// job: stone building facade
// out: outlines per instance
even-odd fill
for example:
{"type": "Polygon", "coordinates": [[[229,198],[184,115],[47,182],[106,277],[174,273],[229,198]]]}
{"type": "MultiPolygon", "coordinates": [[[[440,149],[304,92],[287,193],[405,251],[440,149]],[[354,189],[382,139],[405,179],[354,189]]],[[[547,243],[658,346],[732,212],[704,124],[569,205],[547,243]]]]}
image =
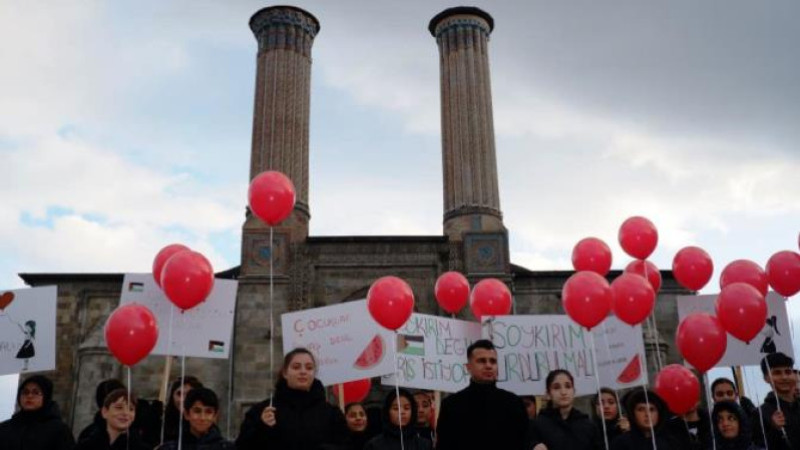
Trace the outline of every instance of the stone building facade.
{"type": "MultiPolygon", "coordinates": [[[[433,295],[433,285],[440,274],[451,269],[464,273],[472,284],[488,276],[506,281],[514,296],[516,314],[563,313],[560,296],[563,283],[572,271],[531,271],[510,262],[507,233],[500,208],[491,101],[488,43],[495,22],[489,14],[476,8],[463,7],[447,9],[433,18],[428,27],[439,48],[441,75],[444,218],[442,236],[379,236],[321,237],[309,236],[308,171],[311,50],[320,27],[316,17],[298,8],[281,6],[262,9],[251,18],[250,25],[258,45],[250,178],[271,168],[286,173],[295,181],[298,202],[291,217],[274,231],[272,242],[267,228],[248,212],[242,231],[242,264],[216,276],[239,280],[232,357],[228,360],[187,359],[186,372],[198,377],[223,398],[220,424],[223,432],[236,430],[246,408],[268,396],[270,328],[267,303],[270,255],[274,262],[275,318],[287,311],[322,306],[365,297],[370,284],[380,276],[395,275],[405,279],[415,292],[416,311],[442,315],[433,295]]],[[[94,409],[94,388],[100,380],[111,377],[127,378],[127,374],[106,349],[102,334],[105,320],[119,302],[123,274],[64,274],[20,274],[29,286],[58,285],[57,371],[49,374],[55,380],[57,399],[68,422],[76,432],[90,422],[94,409]]],[[[659,346],[652,332],[645,335],[648,352],[660,351],[663,360],[673,362],[679,358],[672,345],[677,319],[675,296],[686,293],[677,285],[669,272],[663,272],[664,282],[656,304],[660,333],[659,346]]],[[[164,356],[150,356],[132,369],[132,386],[144,399],[157,397],[166,363],[164,356]]],[[[275,338],[276,366],[280,355],[280,320],[276,320],[275,338]]],[[[177,364],[173,364],[171,378],[179,374],[177,364]]]]}

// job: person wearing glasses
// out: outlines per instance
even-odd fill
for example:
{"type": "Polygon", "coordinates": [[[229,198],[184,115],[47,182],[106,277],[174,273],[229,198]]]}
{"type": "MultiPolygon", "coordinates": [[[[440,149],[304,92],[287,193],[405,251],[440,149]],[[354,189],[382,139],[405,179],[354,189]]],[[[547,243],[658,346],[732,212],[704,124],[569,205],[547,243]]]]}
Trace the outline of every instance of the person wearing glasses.
{"type": "Polygon", "coordinates": [[[8,420],[0,424],[0,442],[4,450],[71,450],[75,444],[74,438],[68,426],[63,422],[57,404],[52,400],[53,384],[47,377],[40,375],[35,375],[26,379],[19,387],[17,397],[18,411],[8,420]]]}

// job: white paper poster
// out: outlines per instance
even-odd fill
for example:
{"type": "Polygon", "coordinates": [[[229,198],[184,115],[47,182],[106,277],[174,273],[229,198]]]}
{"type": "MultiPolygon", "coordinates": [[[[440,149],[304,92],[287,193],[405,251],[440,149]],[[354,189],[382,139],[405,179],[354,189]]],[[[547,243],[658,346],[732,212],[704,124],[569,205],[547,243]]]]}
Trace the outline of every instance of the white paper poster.
{"type": "MultiPolygon", "coordinates": [[[[520,395],[542,395],[546,393],[545,378],[550,371],[557,369],[566,369],[574,376],[576,395],[585,395],[597,392],[596,375],[591,337],[588,332],[565,315],[527,315],[523,316],[498,316],[493,319],[485,319],[483,330],[485,336],[493,341],[498,353],[498,386],[520,395]]],[[[598,374],[601,387],[623,388],[644,384],[646,379],[643,363],[645,358],[641,326],[631,327],[612,316],[605,320],[605,326],[608,348],[603,337],[603,324],[598,325],[593,331],[598,364],[598,374]]]]}
{"type": "Polygon", "coordinates": [[[298,347],[305,347],[313,353],[318,365],[317,378],[325,385],[329,385],[390,374],[394,371],[394,362],[392,356],[395,337],[393,332],[386,329],[377,324],[367,311],[366,300],[357,300],[329,306],[286,313],[281,316],[284,354],[298,347]]]}
{"type": "MultiPolygon", "coordinates": [[[[726,353],[715,367],[724,367],[744,365],[759,365],[764,356],[769,353],[782,352],[794,358],[794,353],[791,341],[791,332],[788,319],[785,300],[774,292],[769,292],[766,298],[768,308],[767,317],[765,324],[760,333],[748,344],[741,341],[728,334],[726,353]]],[[[682,320],[692,312],[705,312],[716,316],[715,306],[718,293],[709,295],[689,296],[677,296],[677,303],[679,320],[682,320]]]]}
{"type": "Polygon", "coordinates": [[[55,352],[57,289],[56,285],[24,289],[0,291],[0,375],[55,370],[55,352]]]}
{"type": "MultiPolygon", "coordinates": [[[[465,366],[467,359],[466,353],[467,347],[475,341],[481,339],[481,327],[479,323],[414,313],[405,325],[398,330],[399,337],[397,359],[399,377],[398,384],[404,387],[451,392],[456,392],[468,386],[470,378],[465,366]]],[[[382,384],[395,386],[395,375],[389,375],[382,378],[382,384]]]]}
{"type": "Polygon", "coordinates": [[[227,359],[230,351],[238,282],[233,280],[215,279],[213,289],[205,301],[191,309],[182,312],[170,302],[153,279],[151,273],[125,274],[121,296],[120,305],[136,302],[148,307],[156,317],[159,330],[158,341],[151,354],[158,355],[183,355],[193,357],[220,359],[227,359]],[[172,345],[169,344],[170,328],[171,319],[172,345]]]}

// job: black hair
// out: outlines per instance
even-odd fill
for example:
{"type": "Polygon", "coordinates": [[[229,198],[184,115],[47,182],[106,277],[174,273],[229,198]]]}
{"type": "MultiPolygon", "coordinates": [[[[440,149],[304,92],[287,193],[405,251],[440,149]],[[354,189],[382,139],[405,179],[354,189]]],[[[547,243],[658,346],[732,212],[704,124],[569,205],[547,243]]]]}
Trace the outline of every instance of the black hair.
{"type": "MultiPolygon", "coordinates": [[[[165,412],[164,414],[165,428],[170,429],[174,428],[177,429],[181,419],[181,416],[179,408],[175,406],[173,399],[175,392],[180,388],[186,385],[191,386],[192,390],[204,387],[197,377],[187,375],[182,378],[178,376],[171,384],[169,392],[169,396],[165,399],[165,412]]],[[[188,393],[184,391],[184,401],[188,393]]]]}
{"type": "Polygon", "coordinates": [[[637,389],[626,394],[625,404],[628,414],[630,414],[631,426],[638,428],[638,424],[635,423],[635,418],[634,414],[636,406],[640,404],[651,404],[655,406],[658,412],[658,419],[657,423],[653,424],[653,428],[660,428],[666,421],[668,417],[666,404],[664,402],[654,391],[648,390],[646,392],[642,389],[637,389]]]}
{"type": "Polygon", "coordinates": [[[22,392],[26,385],[31,384],[36,384],[42,392],[43,399],[42,408],[47,407],[52,402],[53,388],[53,384],[50,379],[43,375],[33,375],[24,380],[19,386],[17,394],[17,401],[21,408],[20,400],[22,392]]]}
{"type": "Polygon", "coordinates": [[[476,349],[495,350],[495,347],[491,341],[486,339],[481,339],[472,343],[467,349],[467,359],[471,358],[472,354],[476,349]]]}
{"type": "Polygon", "coordinates": [[[721,411],[726,411],[736,416],[739,422],[739,435],[732,440],[739,442],[746,448],[752,441],[752,429],[750,425],[750,418],[738,403],[731,401],[720,401],[715,404],[712,411],[712,424],[717,441],[724,440],[729,441],[721,436],[718,425],[719,415],[721,411]]]}
{"type": "Polygon", "coordinates": [[[198,400],[203,406],[211,407],[217,412],[219,408],[219,401],[217,396],[213,390],[205,387],[192,388],[184,397],[184,411],[188,411],[198,400]]]}
{"type": "MultiPolygon", "coordinates": [[[[416,402],[412,393],[408,390],[403,388],[398,388],[399,396],[406,398],[409,402],[411,410],[411,413],[409,421],[407,425],[402,427],[405,428],[415,427],[417,422],[417,409],[416,402]]],[[[391,423],[390,416],[391,407],[397,402],[397,393],[392,389],[385,398],[383,410],[382,412],[384,424],[387,427],[391,427],[395,425],[391,423]]]]}
{"type": "Polygon", "coordinates": [[[365,416],[366,414],[366,409],[362,403],[358,402],[352,402],[345,405],[344,412],[345,415],[354,407],[358,406],[362,408],[365,412],[365,416]]]}
{"type": "Polygon", "coordinates": [[[116,390],[125,388],[124,384],[117,379],[107,379],[102,381],[97,385],[95,395],[96,404],[98,408],[102,408],[104,404],[104,401],[107,395],[116,390]]]}
{"type": "Polygon", "coordinates": [[[122,388],[115,389],[106,395],[102,403],[102,407],[108,409],[113,403],[117,402],[120,398],[124,398],[129,405],[135,407],[138,401],[136,395],[128,392],[126,388],[122,387],[122,388]]]}
{"type": "Polygon", "coordinates": [[[562,369],[556,369],[549,372],[546,378],[545,384],[546,392],[549,392],[550,386],[554,381],[557,376],[563,374],[567,376],[572,384],[574,389],[574,378],[572,374],[568,370],[562,369]]]}
{"type": "Polygon", "coordinates": [[[309,355],[313,362],[316,371],[317,364],[316,359],[312,352],[306,348],[302,347],[298,347],[285,354],[281,368],[280,368],[276,378],[276,386],[280,383],[285,383],[286,381],[284,375],[283,375],[285,371],[289,366],[294,357],[300,354],[305,354],[309,355]]]}
{"type": "Polygon", "coordinates": [[[770,369],[786,367],[793,368],[794,364],[794,360],[786,354],[779,352],[767,354],[760,363],[762,375],[767,376],[769,373],[770,369]]]}
{"type": "Polygon", "coordinates": [[[738,395],[738,391],[736,386],[734,382],[731,380],[727,378],[722,377],[717,379],[711,384],[711,387],[712,397],[715,390],[715,388],[721,384],[727,384],[731,385],[735,393],[738,395]]]}

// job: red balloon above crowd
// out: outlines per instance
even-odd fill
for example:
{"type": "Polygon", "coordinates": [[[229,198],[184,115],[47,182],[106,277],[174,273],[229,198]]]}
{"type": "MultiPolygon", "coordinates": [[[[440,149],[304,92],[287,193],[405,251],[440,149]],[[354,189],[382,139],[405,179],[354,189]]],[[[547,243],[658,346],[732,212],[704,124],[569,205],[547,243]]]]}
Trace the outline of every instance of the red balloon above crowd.
{"type": "Polygon", "coordinates": [[[470,291],[469,281],[460,273],[455,271],[451,271],[443,274],[438,278],[435,284],[434,293],[438,303],[442,309],[451,314],[456,314],[468,303],[470,291]]]}
{"type": "Polygon", "coordinates": [[[251,182],[248,193],[248,201],[251,211],[262,221],[271,226],[277,225],[290,216],[295,204],[296,196],[294,184],[286,175],[277,171],[265,171],[256,176],[251,182]]]}

